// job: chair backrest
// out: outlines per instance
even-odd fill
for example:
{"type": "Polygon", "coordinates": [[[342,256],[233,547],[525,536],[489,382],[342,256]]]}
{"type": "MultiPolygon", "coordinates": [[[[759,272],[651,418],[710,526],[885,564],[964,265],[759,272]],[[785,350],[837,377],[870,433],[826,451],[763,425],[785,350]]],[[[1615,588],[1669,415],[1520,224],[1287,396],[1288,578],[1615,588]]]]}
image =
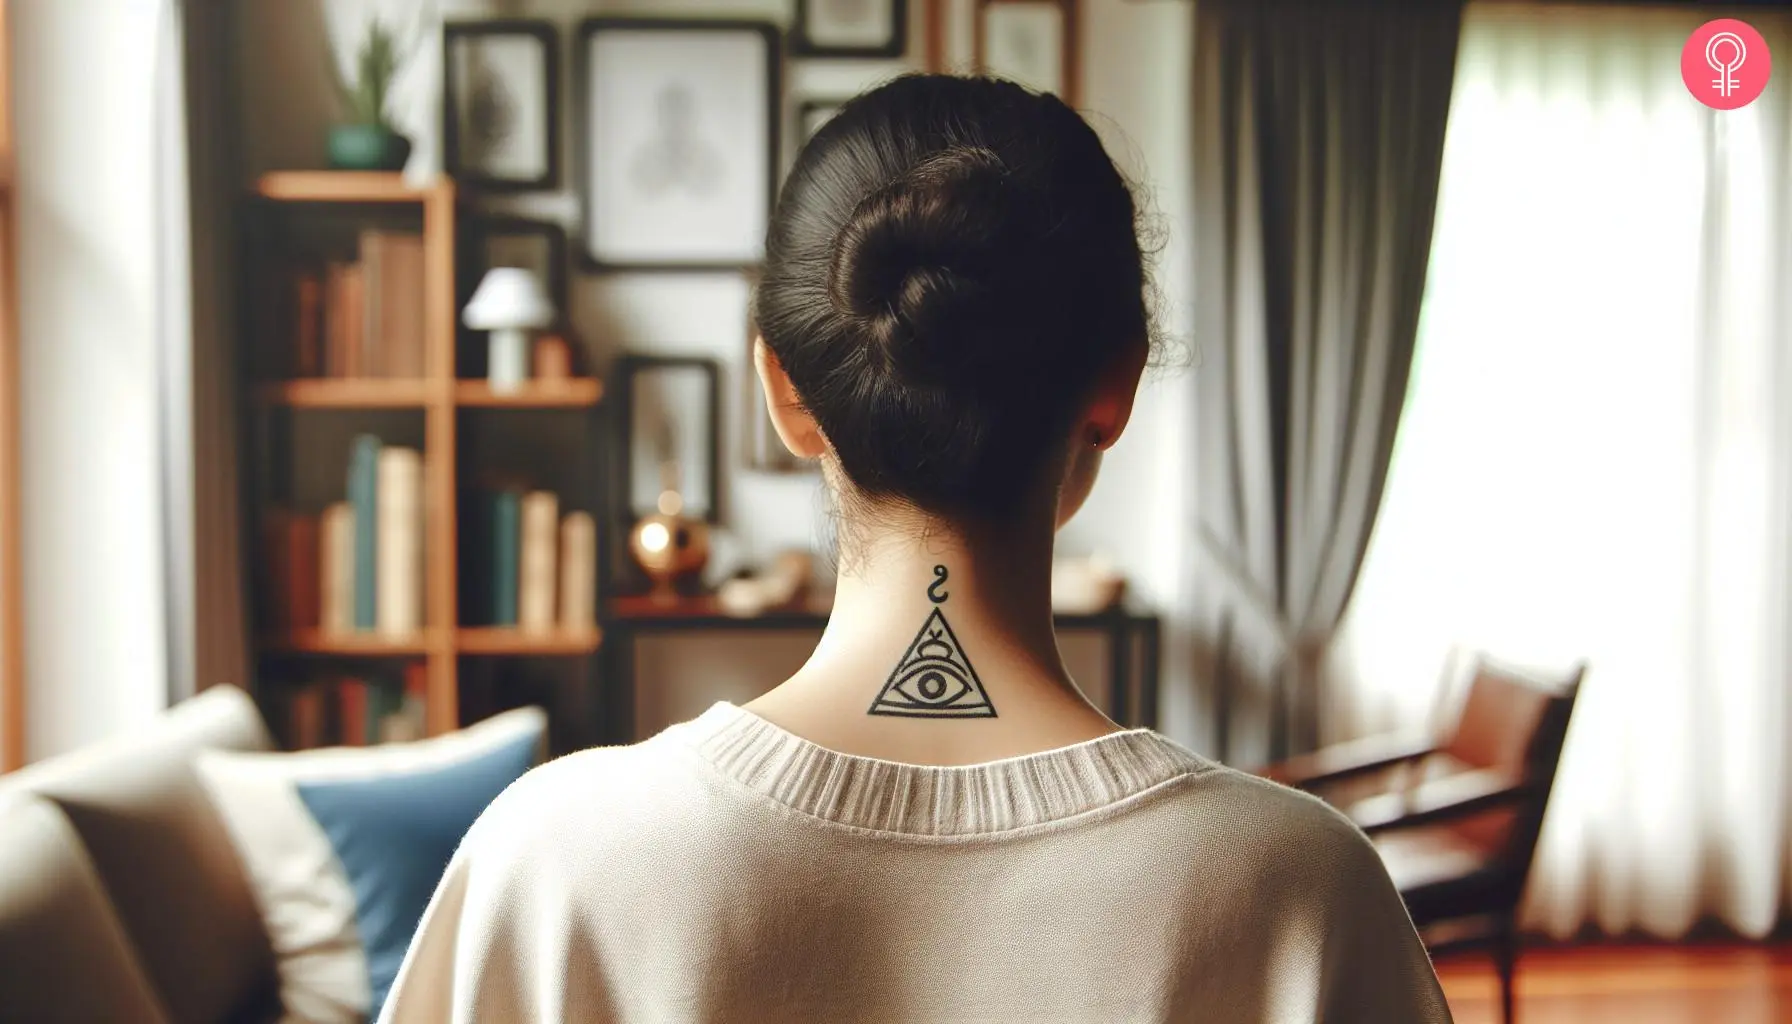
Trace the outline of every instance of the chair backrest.
{"type": "Polygon", "coordinates": [[[1553,682],[1537,678],[1484,658],[1479,658],[1458,721],[1440,749],[1473,768],[1494,770],[1507,774],[1527,787],[1527,797],[1511,812],[1498,816],[1498,862],[1503,878],[1520,889],[1528,875],[1561,755],[1569,722],[1587,666],[1577,663],[1564,678],[1553,682]]]}

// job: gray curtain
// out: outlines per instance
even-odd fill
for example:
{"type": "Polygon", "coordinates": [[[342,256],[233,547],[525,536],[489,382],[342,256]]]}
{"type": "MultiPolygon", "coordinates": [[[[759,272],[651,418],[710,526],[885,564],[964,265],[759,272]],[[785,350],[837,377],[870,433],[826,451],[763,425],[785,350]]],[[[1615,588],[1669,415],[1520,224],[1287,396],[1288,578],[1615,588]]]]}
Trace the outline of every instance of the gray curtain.
{"type": "Polygon", "coordinates": [[[1197,5],[1194,82],[1196,395],[1195,556],[1189,565],[1203,675],[1211,689],[1218,757],[1245,762],[1311,749],[1319,738],[1320,663],[1351,593],[1380,499],[1408,377],[1424,284],[1462,4],[1304,0],[1203,0],[1197,5]]]}

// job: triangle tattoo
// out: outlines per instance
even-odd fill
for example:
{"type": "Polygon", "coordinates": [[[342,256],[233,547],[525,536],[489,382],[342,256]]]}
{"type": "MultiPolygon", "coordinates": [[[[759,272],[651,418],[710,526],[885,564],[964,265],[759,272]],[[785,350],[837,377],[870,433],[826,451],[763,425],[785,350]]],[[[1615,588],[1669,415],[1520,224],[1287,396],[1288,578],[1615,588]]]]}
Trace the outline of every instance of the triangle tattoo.
{"type": "MultiPolygon", "coordinates": [[[[996,712],[963,649],[940,609],[934,607],[868,710],[867,714],[928,718],[961,718],[996,717],[996,712]]],[[[935,592],[947,579],[945,566],[935,566],[936,581],[928,588],[928,597],[937,604],[943,603],[949,595],[935,592]]]]}

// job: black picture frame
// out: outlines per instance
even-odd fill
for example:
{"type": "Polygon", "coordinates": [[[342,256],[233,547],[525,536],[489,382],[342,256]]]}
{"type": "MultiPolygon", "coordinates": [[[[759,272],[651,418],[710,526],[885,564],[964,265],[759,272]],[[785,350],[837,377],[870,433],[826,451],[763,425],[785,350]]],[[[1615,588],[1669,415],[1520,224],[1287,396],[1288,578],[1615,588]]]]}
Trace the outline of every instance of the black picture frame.
{"type": "Polygon", "coordinates": [[[687,473],[696,468],[706,474],[706,505],[700,511],[692,508],[688,501],[683,513],[713,524],[721,522],[722,504],[720,468],[721,421],[720,368],[716,359],[704,357],[626,355],[617,360],[611,373],[616,389],[615,409],[620,420],[614,433],[619,442],[617,458],[612,462],[618,472],[613,490],[618,523],[625,528],[655,510],[655,494],[643,498],[636,493],[636,390],[637,378],[652,372],[693,372],[701,376],[705,393],[701,403],[707,423],[701,434],[705,454],[696,467],[681,466],[687,473]]]}
{"type": "MultiPolygon", "coordinates": [[[[597,178],[594,151],[600,144],[594,116],[592,45],[605,32],[742,34],[753,36],[764,49],[764,194],[754,194],[755,212],[763,225],[768,225],[780,182],[780,129],[784,100],[782,90],[783,35],[772,22],[746,19],[677,19],[599,16],[582,19],[577,28],[574,58],[576,139],[574,165],[581,210],[575,257],[582,269],[597,273],[632,272],[725,272],[751,269],[763,262],[763,250],[741,256],[692,255],[688,257],[618,258],[592,250],[593,226],[599,222],[597,192],[603,185],[597,178]]],[[[762,245],[764,231],[762,226],[754,243],[762,245]]]]}
{"type": "Polygon", "coordinates": [[[550,21],[535,19],[497,19],[481,21],[447,22],[443,27],[442,133],[444,170],[449,176],[462,183],[492,192],[508,192],[553,189],[560,185],[559,37],[557,27],[550,21]],[[537,176],[513,178],[491,175],[465,165],[461,150],[459,96],[463,84],[457,80],[455,50],[462,43],[495,36],[521,36],[539,43],[542,53],[541,99],[545,118],[545,172],[537,176]]]}
{"type": "Polygon", "coordinates": [[[541,236],[545,241],[549,255],[546,285],[561,317],[568,316],[569,265],[568,238],[565,228],[558,223],[509,214],[475,213],[463,218],[466,261],[464,280],[468,296],[491,265],[489,244],[494,237],[541,236]]]}
{"type": "Polygon", "coordinates": [[[795,55],[814,58],[892,58],[904,56],[907,48],[908,27],[907,0],[884,0],[890,5],[889,38],[881,44],[860,46],[830,44],[815,40],[810,32],[817,0],[797,0],[792,33],[792,51],[795,55]]]}

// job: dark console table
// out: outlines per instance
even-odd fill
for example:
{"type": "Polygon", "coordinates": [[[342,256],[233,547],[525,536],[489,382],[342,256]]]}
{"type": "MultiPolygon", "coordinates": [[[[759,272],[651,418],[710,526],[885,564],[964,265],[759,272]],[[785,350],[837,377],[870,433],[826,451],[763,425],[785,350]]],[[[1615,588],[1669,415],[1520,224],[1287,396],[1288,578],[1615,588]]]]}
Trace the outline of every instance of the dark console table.
{"type": "MultiPolygon", "coordinates": [[[[634,742],[635,639],[650,634],[797,631],[822,631],[830,610],[825,594],[821,599],[774,609],[747,618],[724,613],[713,596],[682,597],[674,604],[658,603],[645,596],[615,597],[608,610],[604,633],[604,701],[610,742],[634,742]]],[[[1094,631],[1106,635],[1111,701],[1105,712],[1120,725],[1156,727],[1160,665],[1161,622],[1154,612],[1123,602],[1101,612],[1055,615],[1056,628],[1061,632],[1094,631]]]]}

